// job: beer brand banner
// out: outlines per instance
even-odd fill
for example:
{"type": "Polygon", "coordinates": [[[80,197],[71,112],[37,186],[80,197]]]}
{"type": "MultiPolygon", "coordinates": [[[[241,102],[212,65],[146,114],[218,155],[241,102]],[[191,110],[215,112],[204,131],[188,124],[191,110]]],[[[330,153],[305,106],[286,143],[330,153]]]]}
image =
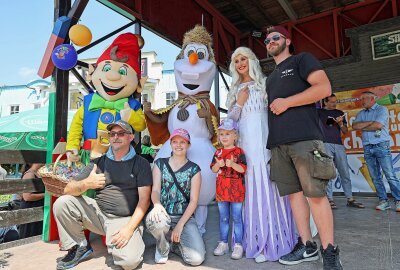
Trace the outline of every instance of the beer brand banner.
{"type": "MultiPolygon", "coordinates": [[[[47,140],[48,118],[48,107],[43,107],[34,110],[26,111],[11,115],[10,116],[0,117],[0,151],[5,150],[39,150],[46,151],[48,142],[47,140]]],[[[70,126],[74,113],[70,111],[68,114],[68,129],[70,126]]]]}
{"type": "Polygon", "coordinates": [[[29,132],[27,133],[0,133],[0,150],[40,150],[45,151],[47,144],[47,132],[29,132]]]}
{"type": "MultiPolygon", "coordinates": [[[[368,91],[372,92],[378,96],[377,103],[388,108],[389,116],[389,133],[391,136],[391,142],[392,160],[398,179],[400,175],[400,91],[400,83],[396,84],[354,90],[335,93],[337,100],[337,109],[344,111],[348,125],[348,134],[342,134],[343,144],[346,150],[354,192],[376,192],[370,176],[364,159],[361,132],[353,130],[351,126],[358,112],[363,109],[361,103],[360,96],[363,92],[368,91]]],[[[336,191],[342,191],[340,181],[336,179],[335,184],[336,191]]],[[[388,193],[390,190],[386,180],[384,180],[388,193]]]]}

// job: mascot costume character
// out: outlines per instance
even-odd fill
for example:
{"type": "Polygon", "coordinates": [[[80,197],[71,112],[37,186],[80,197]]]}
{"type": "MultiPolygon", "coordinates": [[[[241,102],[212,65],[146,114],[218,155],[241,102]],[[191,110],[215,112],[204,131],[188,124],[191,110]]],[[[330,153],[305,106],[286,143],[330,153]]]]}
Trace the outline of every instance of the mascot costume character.
{"type": "Polygon", "coordinates": [[[188,151],[188,158],[199,165],[201,169],[202,182],[198,206],[195,212],[195,218],[201,233],[205,233],[205,225],[207,217],[207,206],[212,201],[215,196],[215,182],[216,176],[210,169],[210,165],[215,149],[213,145],[217,144],[217,138],[216,129],[219,122],[219,116],[214,104],[211,103],[209,94],[216,72],[216,66],[212,46],[212,37],[203,26],[198,25],[184,35],[182,50],[178,56],[174,64],[174,71],[177,88],[179,93],[178,98],[174,103],[166,108],[155,110],[151,110],[151,105],[148,101],[144,103],[144,111],[148,128],[153,145],[163,144],[155,159],[169,157],[171,154],[171,149],[169,137],[173,130],[180,128],[186,129],[189,133],[191,138],[191,146],[188,151]]]}
{"type": "Polygon", "coordinates": [[[68,160],[70,162],[79,160],[78,151],[81,156],[81,161],[86,164],[92,159],[103,155],[108,149],[109,145],[108,134],[106,129],[107,125],[121,119],[127,122],[133,127],[135,131],[143,131],[146,127],[145,118],[140,103],[132,96],[135,92],[140,93],[144,84],[145,78],[140,78],[141,73],[139,62],[140,49],[144,46],[144,41],[141,36],[130,33],[125,33],[118,36],[111,45],[104,52],[98,59],[95,65],[89,65],[89,73],[88,77],[94,90],[89,94],[84,97],[83,104],[76,113],[71,124],[66,147],[68,160]],[[81,147],[82,135],[84,139],[82,149],[81,147]]]}

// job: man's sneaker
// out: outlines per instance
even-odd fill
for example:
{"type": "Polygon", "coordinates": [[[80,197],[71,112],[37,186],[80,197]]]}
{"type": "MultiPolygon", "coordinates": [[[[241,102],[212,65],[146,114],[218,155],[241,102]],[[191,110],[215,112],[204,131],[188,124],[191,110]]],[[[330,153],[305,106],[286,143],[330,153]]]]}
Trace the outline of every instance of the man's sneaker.
{"type": "Polygon", "coordinates": [[[302,242],[301,238],[299,236],[298,241],[293,250],[289,254],[282,256],[279,260],[280,263],[286,265],[295,265],[303,262],[310,261],[314,261],[319,259],[319,257],[317,245],[315,242],[307,241],[305,246],[302,242]]]}
{"type": "Polygon", "coordinates": [[[165,264],[168,260],[168,254],[166,255],[162,255],[158,250],[156,246],[155,257],[155,263],[158,264],[165,264]]]}
{"type": "Polygon", "coordinates": [[[229,252],[229,248],[228,243],[223,243],[225,242],[221,241],[217,244],[219,245],[214,249],[214,255],[216,256],[220,256],[225,254],[229,252]]]}
{"type": "Polygon", "coordinates": [[[231,258],[237,260],[242,258],[243,254],[243,248],[241,244],[236,243],[234,246],[233,251],[231,255],[231,258]]]}
{"type": "Polygon", "coordinates": [[[339,256],[339,249],[337,246],[336,249],[333,245],[329,244],[327,248],[323,250],[322,246],[320,247],[323,261],[323,269],[326,270],[341,270],[343,269],[339,256]]]}
{"type": "Polygon", "coordinates": [[[68,254],[61,259],[57,264],[57,270],[61,270],[68,269],[72,268],[79,264],[79,262],[80,262],[86,258],[92,253],[93,253],[93,250],[89,243],[88,244],[87,246],[82,246],[76,245],[70,249],[68,250],[68,254]]]}
{"type": "Polygon", "coordinates": [[[391,208],[389,203],[390,202],[386,200],[382,200],[382,202],[381,200],[377,206],[376,205],[376,210],[378,210],[383,211],[391,208]]]}
{"type": "Polygon", "coordinates": [[[396,212],[400,212],[400,201],[396,201],[396,212]]]}

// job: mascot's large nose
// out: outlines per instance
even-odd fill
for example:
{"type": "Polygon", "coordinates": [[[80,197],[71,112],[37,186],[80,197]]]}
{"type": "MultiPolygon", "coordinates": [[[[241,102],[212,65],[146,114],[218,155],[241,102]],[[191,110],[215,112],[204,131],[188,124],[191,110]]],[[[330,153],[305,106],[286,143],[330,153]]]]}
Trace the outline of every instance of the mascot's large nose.
{"type": "Polygon", "coordinates": [[[115,81],[120,80],[121,76],[119,73],[111,70],[107,72],[106,73],[106,78],[111,81],[115,81]]]}
{"type": "Polygon", "coordinates": [[[194,52],[190,54],[189,57],[189,63],[193,65],[197,64],[198,62],[198,54],[195,52],[194,52]]]}

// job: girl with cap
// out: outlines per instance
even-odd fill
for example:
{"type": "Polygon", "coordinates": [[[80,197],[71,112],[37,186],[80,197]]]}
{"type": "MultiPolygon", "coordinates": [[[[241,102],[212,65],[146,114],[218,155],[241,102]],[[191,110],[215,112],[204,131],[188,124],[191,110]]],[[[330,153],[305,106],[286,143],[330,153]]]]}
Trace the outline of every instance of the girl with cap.
{"type": "Polygon", "coordinates": [[[270,153],[266,148],[268,133],[268,116],[265,87],[265,79],[258,60],[255,55],[248,47],[238,47],[231,56],[230,72],[232,77],[232,83],[227,99],[228,117],[238,121],[239,133],[238,145],[243,149],[247,159],[247,170],[245,176],[245,182],[246,188],[244,214],[244,233],[243,246],[247,258],[255,258],[255,262],[275,261],[292,250],[297,240],[294,221],[291,212],[288,198],[280,197],[276,185],[270,179],[269,167],[270,153]]]}
{"type": "Polygon", "coordinates": [[[180,252],[177,252],[187,264],[194,266],[200,265],[205,260],[205,246],[195,220],[193,214],[196,209],[199,197],[201,182],[200,166],[187,159],[187,151],[190,146],[190,136],[187,130],[179,128],[173,131],[170,137],[172,152],[171,157],[157,159],[153,168],[153,185],[151,198],[154,205],[153,209],[148,215],[146,219],[146,225],[149,231],[157,240],[155,258],[155,263],[166,263],[168,259],[168,254],[170,250],[174,252],[178,247],[180,252]]]}
{"type": "Polygon", "coordinates": [[[233,120],[228,118],[222,122],[218,129],[218,138],[223,147],[215,152],[212,162],[210,166],[213,172],[217,173],[216,186],[216,202],[217,200],[220,216],[220,240],[217,247],[214,251],[214,255],[219,256],[229,252],[228,242],[230,211],[233,219],[233,251],[231,255],[232,259],[241,259],[243,254],[242,240],[243,232],[242,209],[245,195],[244,176],[246,169],[246,159],[243,150],[235,145],[238,137],[237,132],[237,123],[233,120]]]}

